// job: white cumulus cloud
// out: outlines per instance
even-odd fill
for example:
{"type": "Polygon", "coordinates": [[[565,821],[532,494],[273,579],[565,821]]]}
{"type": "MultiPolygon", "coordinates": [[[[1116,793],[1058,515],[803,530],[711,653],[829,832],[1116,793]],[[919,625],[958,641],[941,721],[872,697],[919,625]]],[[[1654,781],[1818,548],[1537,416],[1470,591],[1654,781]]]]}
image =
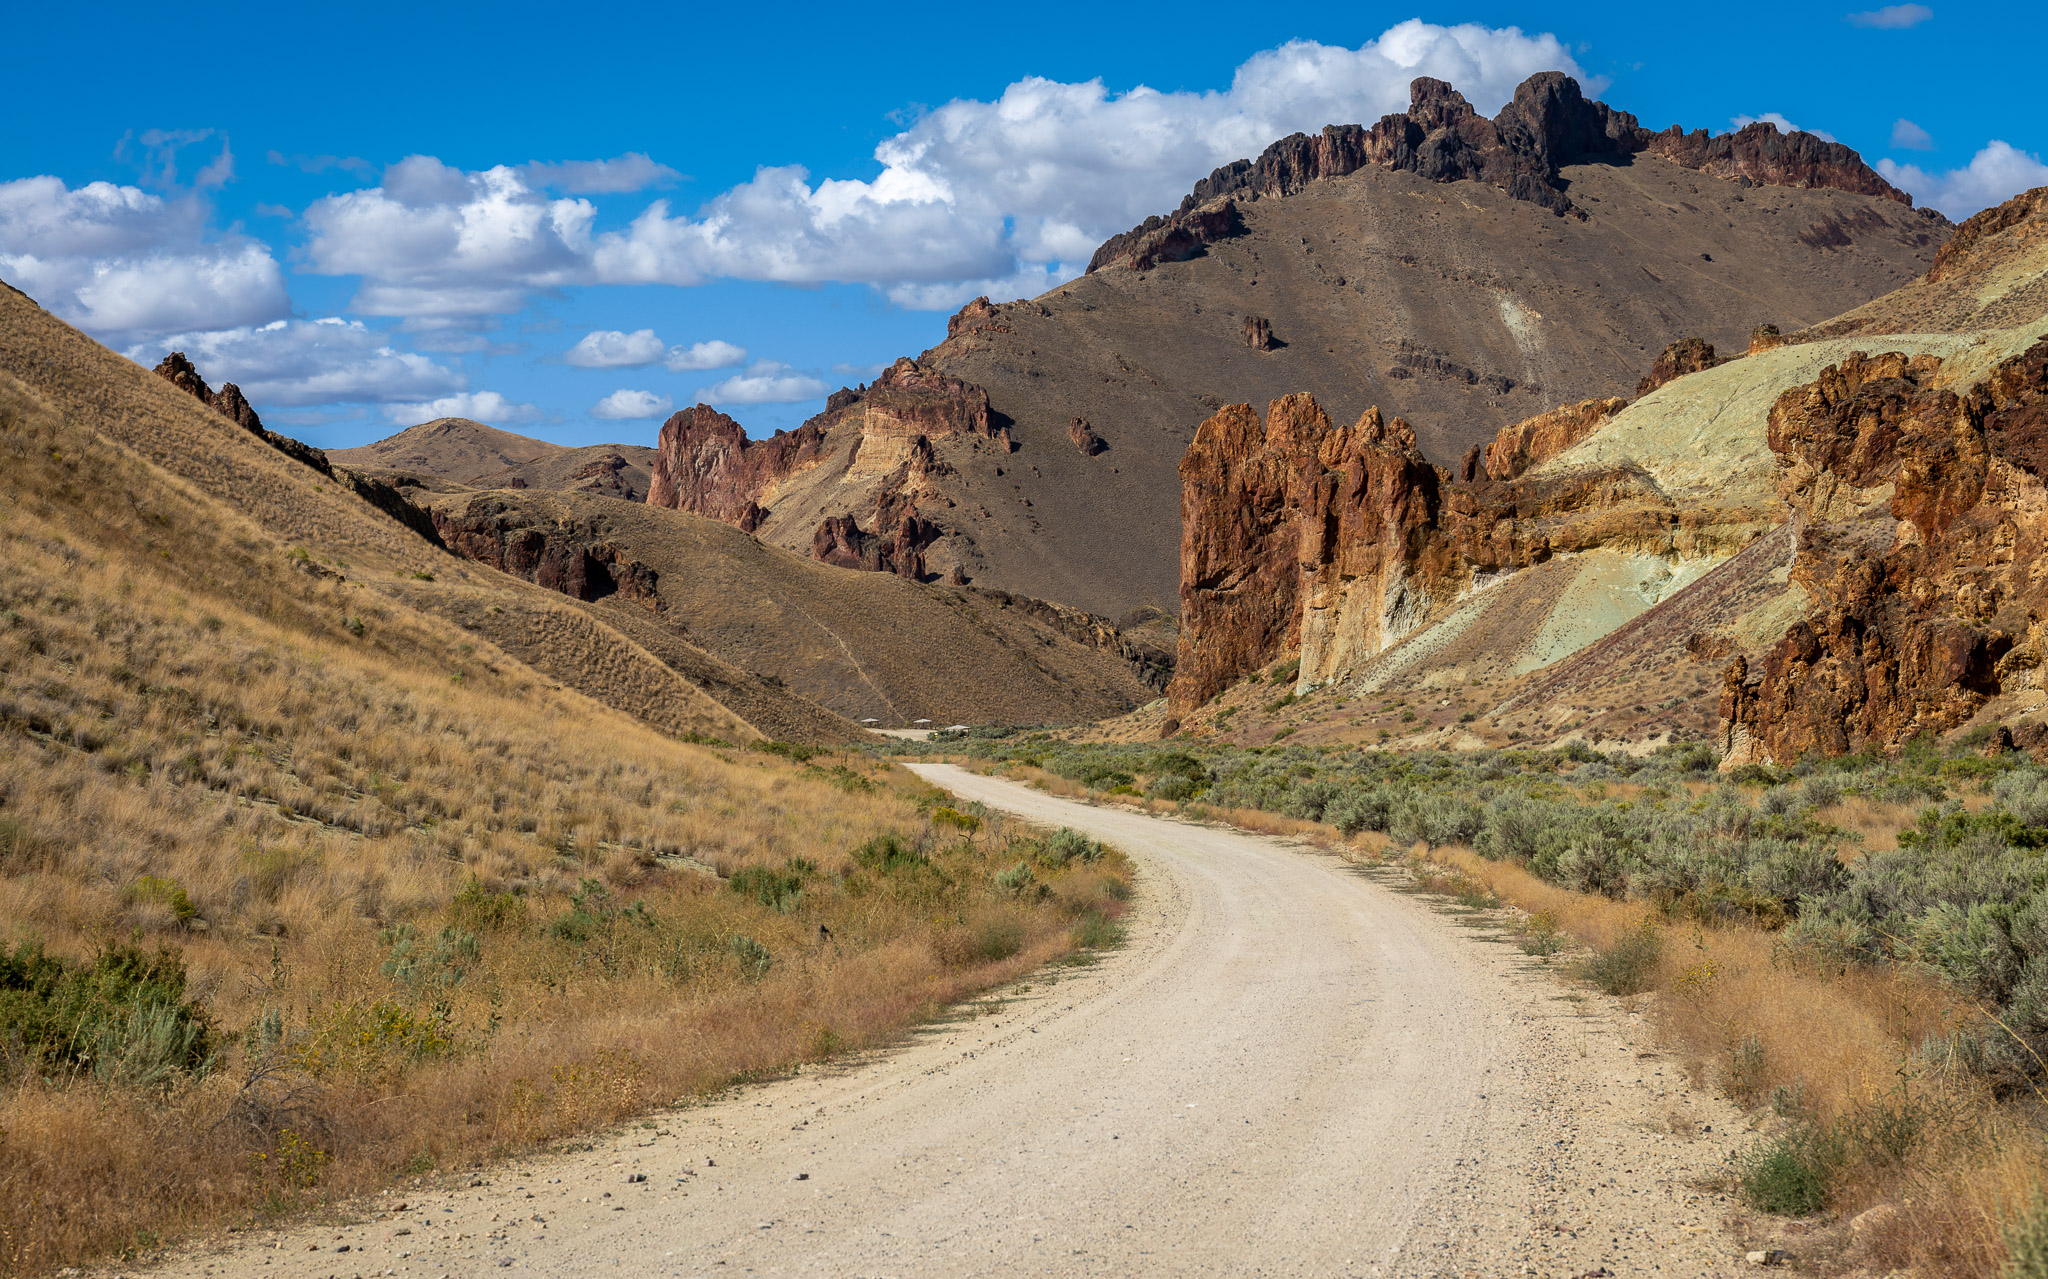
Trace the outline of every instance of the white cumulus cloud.
{"type": "Polygon", "coordinates": [[[1914,196],[1918,203],[1934,207],[1957,220],[2002,202],[2019,192],[2048,184],[2048,166],[2038,157],[1995,139],[1978,151],[1964,168],[1932,173],[1913,165],[1904,165],[1882,158],[1875,167],[1890,182],[1914,196]]]}
{"type": "Polygon", "coordinates": [[[764,360],[751,365],[745,372],[723,380],[697,393],[698,402],[715,405],[734,404],[742,405],[792,403],[824,397],[828,389],[825,383],[813,377],[803,375],[786,365],[764,360]]]}
{"type": "Polygon", "coordinates": [[[68,321],[102,337],[127,338],[180,330],[260,324],[288,314],[290,306],[279,265],[266,246],[239,235],[208,239],[209,206],[196,194],[168,198],[133,187],[97,181],[73,190],[57,177],[39,176],[0,183],[0,274],[68,321]]]}
{"type": "Polygon", "coordinates": [[[415,424],[447,417],[461,417],[486,423],[523,422],[536,420],[543,415],[534,404],[514,402],[496,391],[462,392],[424,402],[392,404],[385,409],[388,419],[397,424],[415,424]]]}
{"type": "Polygon", "coordinates": [[[462,390],[467,384],[461,372],[416,353],[394,349],[385,336],[356,321],[332,318],[314,321],[282,320],[263,325],[174,334],[134,345],[125,354],[140,363],[152,365],[172,349],[186,352],[209,383],[236,382],[261,414],[273,406],[300,406],[346,402],[384,403],[442,395],[462,390]]]}
{"type": "Polygon", "coordinates": [[[419,155],[386,169],[381,185],[316,201],[305,215],[309,270],[365,277],[354,306],[365,313],[411,316],[509,313],[534,292],[582,283],[694,285],[714,278],[872,284],[906,307],[946,308],[977,292],[1023,297],[1072,277],[1101,240],[1177,203],[1194,182],[1225,161],[1254,155],[1278,137],[1335,123],[1370,123],[1407,105],[1409,81],[1423,74],[1452,82],[1483,112],[1494,113],[1526,77],[1544,69],[1584,74],[1556,36],[1474,25],[1442,26],[1411,19],[1354,49],[1300,40],[1256,54],[1238,67],[1227,89],[1173,92],[1028,78],[1010,84],[995,101],[955,100],[932,111],[876,147],[877,174],[864,178],[815,177],[799,166],[769,166],[688,214],[655,200],[625,227],[599,230],[589,201],[546,194],[548,190],[614,190],[663,178],[646,156],[623,156],[601,171],[532,165],[464,172],[419,155]]]}
{"type": "Polygon", "coordinates": [[[670,348],[664,359],[665,366],[671,371],[677,372],[710,370],[734,366],[744,361],[748,355],[747,349],[725,341],[715,340],[695,343],[686,348],[680,345],[670,348]]]}
{"type": "Polygon", "coordinates": [[[607,420],[635,420],[668,416],[674,409],[672,397],[644,390],[622,388],[603,398],[589,410],[592,417],[607,420]]]}
{"type": "Polygon", "coordinates": [[[566,362],[575,367],[598,368],[642,367],[662,360],[667,353],[667,347],[651,328],[629,333],[618,331],[593,331],[577,342],[564,356],[566,362]]]}
{"type": "Polygon", "coordinates": [[[1887,6],[1874,10],[1848,14],[1846,18],[1852,25],[1868,28],[1892,30],[1909,29],[1927,21],[1933,17],[1933,10],[1926,5],[1914,3],[1887,6]]]}
{"type": "Polygon", "coordinates": [[[628,333],[620,331],[593,331],[577,342],[564,356],[565,362],[573,366],[587,368],[637,368],[660,363],[673,372],[700,371],[735,366],[746,359],[747,349],[722,340],[713,340],[671,347],[664,343],[651,328],[628,333]]]}

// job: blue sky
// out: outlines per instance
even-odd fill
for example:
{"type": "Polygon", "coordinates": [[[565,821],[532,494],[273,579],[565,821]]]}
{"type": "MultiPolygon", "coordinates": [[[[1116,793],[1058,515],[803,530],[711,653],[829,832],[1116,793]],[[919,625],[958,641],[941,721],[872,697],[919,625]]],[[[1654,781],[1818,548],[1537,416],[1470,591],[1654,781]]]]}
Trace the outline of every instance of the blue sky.
{"type": "Polygon", "coordinates": [[[1725,128],[1766,117],[1846,141],[1918,198],[1958,217],[2048,179],[2032,4],[1785,5],[1736,13],[1633,4],[1480,4],[1451,9],[1341,5],[771,7],[494,5],[372,4],[194,6],[168,29],[160,6],[39,6],[11,15],[10,100],[40,105],[0,134],[0,277],[144,363],[177,345],[214,381],[238,380],[270,422],[330,448],[362,443],[429,416],[455,412],[564,443],[649,442],[667,411],[705,397],[761,435],[816,413],[827,391],[941,339],[947,314],[978,292],[1027,297],[1079,271],[1096,242],[1175,202],[1196,177],[1291,130],[1370,120],[1405,105],[1408,78],[1436,73],[1490,112],[1533,70],[1562,67],[1651,127],[1725,128]]]}

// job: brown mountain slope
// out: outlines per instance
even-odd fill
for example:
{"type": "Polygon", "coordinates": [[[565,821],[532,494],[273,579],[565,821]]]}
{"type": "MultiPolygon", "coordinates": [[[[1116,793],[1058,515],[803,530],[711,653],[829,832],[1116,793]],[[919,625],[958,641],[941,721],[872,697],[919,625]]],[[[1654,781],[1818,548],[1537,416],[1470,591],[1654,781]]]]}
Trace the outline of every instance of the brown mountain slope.
{"type": "Polygon", "coordinates": [[[922,585],[892,574],[852,572],[766,545],[744,532],[699,515],[577,493],[467,492],[420,493],[451,550],[572,594],[601,592],[594,609],[657,653],[662,637],[681,638],[735,665],[773,677],[791,690],[852,719],[874,718],[895,727],[917,720],[1024,723],[1096,720],[1155,697],[1115,636],[1081,615],[968,589],[922,585]],[[603,565],[621,565],[616,581],[603,565]]]}
{"type": "Polygon", "coordinates": [[[1948,230],[1940,215],[1915,210],[1847,149],[1758,125],[1732,138],[1636,132],[1617,142],[1623,116],[1576,99],[1529,105],[1528,119],[1560,121],[1547,148],[1515,141],[1517,125],[1456,114],[1448,86],[1418,81],[1413,142],[1373,146],[1389,124],[1282,141],[1261,158],[1217,171],[1176,218],[1112,240],[1090,274],[1028,302],[971,304],[949,323],[949,338],[917,361],[924,383],[949,375],[985,395],[991,430],[927,433],[929,457],[896,449],[902,472],[860,463],[864,438],[850,408],[835,403],[802,446],[751,445],[780,456],[741,467],[762,535],[795,551],[826,544],[821,521],[843,515],[895,553],[874,561],[902,572],[913,543],[922,569],[1116,615],[1140,603],[1171,607],[1177,593],[1178,462],[1199,423],[1223,405],[1310,392],[1340,422],[1373,405],[1412,424],[1424,455],[1447,465],[1503,427],[1560,404],[1629,393],[1658,350],[1690,334],[1739,351],[1756,326],[1810,326],[1907,282],[1925,270],[1948,230]],[[1416,157],[1454,153],[1467,161],[1427,165],[1416,157]]]}
{"type": "Polygon", "coordinates": [[[1367,412],[1354,427],[1335,426],[1308,396],[1276,400],[1263,418],[1235,405],[1204,424],[1184,463],[1183,637],[1170,710],[1152,726],[1260,739],[1282,729],[1311,740],[1396,740],[1429,746],[1580,737],[1638,741],[1708,736],[1720,717],[1731,757],[1787,760],[1809,749],[1833,752],[2046,706],[2034,570],[2048,506],[2048,302],[2032,289],[2048,264],[2048,243],[2029,219],[1992,213],[1965,229],[1939,270],[1865,311],[1939,317],[1922,299],[1969,297],[1951,315],[2025,317],[2013,326],[1760,343],[1749,355],[1676,377],[1616,412],[1564,414],[1503,431],[1482,468],[1458,478],[1422,458],[1404,424],[1367,412]],[[1274,704],[1269,681],[1243,680],[1280,662],[1297,699],[1274,704]]]}
{"type": "Polygon", "coordinates": [[[328,451],[328,456],[337,463],[387,478],[408,473],[475,488],[527,488],[551,491],[583,491],[638,502],[647,496],[654,449],[636,445],[604,444],[572,448],[512,433],[464,418],[443,418],[410,427],[392,436],[358,448],[328,451]]]}
{"type": "MultiPolygon", "coordinates": [[[[659,657],[575,600],[469,565],[365,501],[356,490],[288,455],[179,387],[93,342],[11,288],[0,288],[0,370],[62,420],[133,452],[165,472],[197,503],[222,502],[243,522],[234,538],[250,553],[289,562],[313,580],[336,625],[353,616],[369,634],[396,617],[417,628],[425,615],[459,619],[471,633],[478,665],[521,663],[670,733],[748,740],[762,736],[829,741],[856,736],[854,725],[779,687],[676,639],[659,657]]],[[[122,503],[123,462],[111,458],[88,465],[68,498],[106,506],[112,519],[122,503]]],[[[161,538],[163,555],[175,558],[180,541],[168,527],[161,538]]]]}

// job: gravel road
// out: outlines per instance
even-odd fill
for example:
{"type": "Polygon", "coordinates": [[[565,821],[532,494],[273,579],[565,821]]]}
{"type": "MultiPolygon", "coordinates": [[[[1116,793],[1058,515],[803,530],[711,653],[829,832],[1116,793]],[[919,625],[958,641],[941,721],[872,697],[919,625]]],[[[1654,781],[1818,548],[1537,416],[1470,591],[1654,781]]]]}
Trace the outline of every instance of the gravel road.
{"type": "Polygon", "coordinates": [[[1746,1268],[1722,1226],[1729,1204],[1707,1185],[1740,1125],[1732,1108],[1688,1089],[1638,1017],[1597,996],[1581,999],[1517,950],[1331,856],[1297,844],[1076,803],[946,765],[916,770],[959,796],[1115,843],[1137,864],[1141,887],[1126,946],[1093,967],[1053,969],[971,1015],[919,1030],[907,1046],[736,1093],[603,1138],[587,1153],[517,1161],[466,1189],[369,1200],[349,1225],[300,1228],[176,1258],[157,1273],[222,1276],[465,1276],[514,1271],[639,1275],[1032,1276],[1210,1275],[1439,1276],[1731,1275],[1746,1268]]]}

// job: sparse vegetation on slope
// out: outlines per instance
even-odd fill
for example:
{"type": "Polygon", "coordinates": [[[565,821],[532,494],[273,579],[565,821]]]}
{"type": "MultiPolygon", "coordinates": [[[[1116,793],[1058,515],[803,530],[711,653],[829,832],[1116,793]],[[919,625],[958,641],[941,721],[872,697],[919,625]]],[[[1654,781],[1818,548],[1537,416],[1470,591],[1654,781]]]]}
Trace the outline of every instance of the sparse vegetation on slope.
{"type": "MultiPolygon", "coordinates": [[[[1117,859],[1061,862],[992,817],[934,824],[925,787],[887,768],[802,747],[775,753],[687,744],[537,675],[485,639],[353,579],[318,542],[297,547],[0,375],[0,1272],[29,1273],[100,1256],[143,1254],[175,1235],[530,1146],[756,1073],[880,1040],[943,1003],[1101,936],[1128,891],[1117,859]],[[1028,860],[1034,891],[1015,893],[998,876],[1028,860]],[[879,839],[902,851],[892,863],[863,859],[879,839]]],[[[325,515],[347,531],[349,497],[325,515]]]]}

